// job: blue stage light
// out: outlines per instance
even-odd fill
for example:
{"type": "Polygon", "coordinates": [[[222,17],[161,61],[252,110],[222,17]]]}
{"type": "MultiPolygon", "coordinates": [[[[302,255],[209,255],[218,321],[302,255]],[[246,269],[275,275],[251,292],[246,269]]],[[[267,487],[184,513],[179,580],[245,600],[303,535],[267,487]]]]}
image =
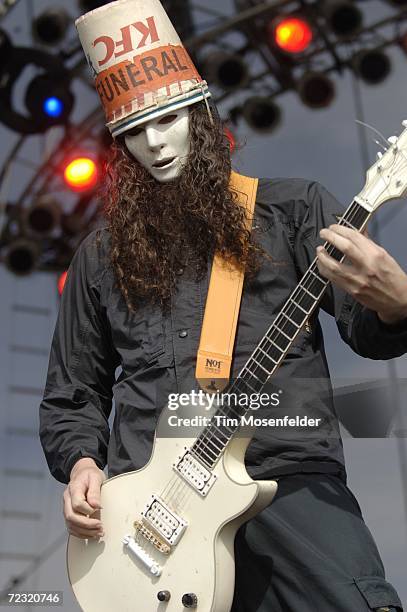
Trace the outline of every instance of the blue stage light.
{"type": "Polygon", "coordinates": [[[58,97],[53,96],[48,98],[44,101],[43,108],[44,111],[48,116],[56,118],[60,117],[62,115],[64,108],[62,101],[58,97]]]}

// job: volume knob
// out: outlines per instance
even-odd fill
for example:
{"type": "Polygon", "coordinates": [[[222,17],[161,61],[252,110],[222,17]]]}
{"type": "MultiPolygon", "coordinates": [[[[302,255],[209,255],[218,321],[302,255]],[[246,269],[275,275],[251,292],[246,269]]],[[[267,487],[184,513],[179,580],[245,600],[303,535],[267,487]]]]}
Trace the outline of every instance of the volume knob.
{"type": "Polygon", "coordinates": [[[193,608],[197,607],[198,599],[195,593],[187,593],[182,596],[182,603],[184,607],[189,608],[193,608]]]}
{"type": "Polygon", "coordinates": [[[169,601],[171,596],[169,591],[167,590],[162,590],[157,593],[157,597],[160,602],[165,602],[169,601]]]}

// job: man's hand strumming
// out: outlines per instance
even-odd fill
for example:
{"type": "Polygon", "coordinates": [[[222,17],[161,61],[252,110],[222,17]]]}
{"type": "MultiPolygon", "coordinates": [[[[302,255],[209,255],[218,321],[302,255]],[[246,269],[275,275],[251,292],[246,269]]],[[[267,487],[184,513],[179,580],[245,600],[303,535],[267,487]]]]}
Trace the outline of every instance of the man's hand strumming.
{"type": "Polygon", "coordinates": [[[103,471],[99,469],[94,460],[90,458],[83,458],[76,462],[71,472],[70,481],[64,492],[63,499],[63,510],[66,524],[69,533],[79,538],[97,538],[103,536],[103,530],[101,522],[99,518],[91,517],[101,508],[100,501],[100,494],[101,486],[106,477],[103,471]]]}

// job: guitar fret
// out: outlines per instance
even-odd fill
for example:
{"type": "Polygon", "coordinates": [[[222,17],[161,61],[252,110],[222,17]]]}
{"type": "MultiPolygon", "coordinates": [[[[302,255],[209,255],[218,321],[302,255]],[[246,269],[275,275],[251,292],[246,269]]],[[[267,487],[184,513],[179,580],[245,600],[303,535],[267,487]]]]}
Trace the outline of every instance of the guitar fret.
{"type": "Polygon", "coordinates": [[[300,305],[292,298],[290,298],[290,301],[297,307],[306,315],[308,316],[309,315],[311,311],[309,311],[305,309],[300,305]]]}
{"type": "Polygon", "coordinates": [[[210,464],[214,463],[214,459],[215,461],[218,457],[218,456],[215,452],[211,451],[211,449],[206,446],[200,446],[202,447],[198,447],[197,450],[198,454],[205,455],[208,457],[210,464]],[[209,453],[213,454],[213,458],[211,458],[209,453]]]}
{"type": "MultiPolygon", "coordinates": [[[[214,428],[221,432],[221,434],[225,436],[228,439],[226,440],[230,439],[230,436],[234,433],[234,429],[225,424],[222,424],[221,427],[227,430],[228,430],[229,433],[227,434],[223,433],[219,428],[217,425],[213,425],[214,428]]],[[[223,414],[218,416],[222,416],[226,418],[239,418],[237,417],[229,417],[229,415],[222,413],[223,414]]]]}
{"type": "Polygon", "coordinates": [[[208,431],[202,433],[201,435],[203,435],[204,439],[201,439],[199,436],[196,441],[196,447],[195,451],[199,454],[207,454],[212,461],[212,459],[209,455],[209,453],[212,453],[216,458],[216,453],[209,448],[206,444],[208,440],[205,436],[206,436],[210,433],[209,429],[208,431]]]}
{"type": "Polygon", "coordinates": [[[290,341],[291,341],[294,339],[288,335],[282,330],[279,328],[277,324],[275,324],[275,326],[278,332],[282,334],[284,337],[290,341]]]}
{"type": "MultiPolygon", "coordinates": [[[[211,428],[218,432],[222,436],[223,436],[228,440],[229,440],[229,436],[224,433],[217,425],[212,425],[211,428]]],[[[225,445],[225,443],[221,440],[214,434],[213,433],[213,437],[221,444],[221,448],[217,450],[222,450],[225,445]]],[[[227,425],[222,425],[225,429],[229,429],[232,434],[234,429],[230,429],[227,425]]],[[[228,415],[223,415],[226,416],[228,415]]]]}
{"type": "Polygon", "coordinates": [[[260,367],[269,377],[271,373],[264,367],[253,357],[252,356],[252,360],[255,362],[256,366],[260,367]]]}
{"type": "Polygon", "coordinates": [[[357,231],[360,231],[355,227],[344,217],[342,217],[339,223],[339,225],[343,222],[345,224],[351,228],[357,231]]]}
{"type": "Polygon", "coordinates": [[[244,382],[246,386],[247,385],[254,393],[257,393],[257,390],[253,387],[245,380],[244,382]]]}
{"type": "Polygon", "coordinates": [[[252,377],[254,377],[259,383],[263,384],[263,381],[258,378],[246,365],[244,368],[252,377]]]}
{"type": "Polygon", "coordinates": [[[285,349],[283,349],[272,340],[266,335],[265,338],[273,345],[284,355],[285,349]]]}
{"type": "Polygon", "coordinates": [[[280,314],[290,321],[297,329],[300,329],[302,327],[300,326],[284,312],[283,312],[280,314]]]}
{"type": "Polygon", "coordinates": [[[218,437],[217,437],[215,432],[218,432],[219,433],[223,436],[227,437],[216,425],[212,425],[211,428],[211,437],[208,440],[217,451],[222,451],[224,446],[224,442],[218,437]],[[212,441],[215,440],[221,444],[220,448],[218,448],[216,444],[212,441]],[[216,430],[215,431],[214,433],[212,430],[216,430]]]}
{"type": "Polygon", "coordinates": [[[326,279],[325,281],[316,273],[310,267],[309,272],[322,283],[325,285],[329,282],[326,279]]]}
{"type": "MultiPolygon", "coordinates": [[[[224,412],[221,408],[219,409],[218,410],[216,414],[220,414],[223,416],[229,417],[231,414],[234,419],[233,414],[234,414],[236,418],[240,418],[240,415],[237,409],[235,404],[232,403],[227,405],[227,412],[224,412]]],[[[230,390],[232,392],[234,388],[233,384],[230,390]]]]}
{"type": "Polygon", "coordinates": [[[300,287],[310,296],[315,300],[318,300],[319,298],[319,296],[316,296],[313,294],[300,283],[299,282],[299,287],[300,287]]]}
{"type": "MultiPolygon", "coordinates": [[[[219,449],[217,449],[216,445],[212,443],[211,438],[207,438],[207,439],[203,441],[205,451],[211,453],[215,459],[215,461],[218,456],[219,449]]],[[[209,434],[211,433],[210,431],[209,434]]]]}
{"type": "MultiPolygon", "coordinates": [[[[279,362],[274,360],[270,355],[259,346],[257,348],[269,359],[276,365],[278,365],[279,362]]],[[[267,336],[266,337],[267,339],[267,336]]]]}

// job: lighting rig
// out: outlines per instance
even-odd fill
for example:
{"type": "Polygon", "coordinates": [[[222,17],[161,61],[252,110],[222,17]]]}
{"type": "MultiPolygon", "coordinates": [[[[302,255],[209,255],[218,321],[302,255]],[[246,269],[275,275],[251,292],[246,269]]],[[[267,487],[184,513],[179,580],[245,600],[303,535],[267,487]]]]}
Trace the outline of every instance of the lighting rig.
{"type": "MultiPolygon", "coordinates": [[[[300,103],[312,109],[324,109],[335,101],[336,77],[349,70],[369,86],[384,82],[391,70],[391,62],[386,50],[395,45],[407,54],[407,0],[381,0],[384,16],[375,22],[366,23],[370,3],[347,0],[279,0],[273,3],[256,0],[235,0],[235,13],[227,16],[184,0],[163,0],[164,5],[203,77],[209,81],[215,102],[221,105],[227,135],[233,152],[235,145],[234,130],[242,120],[258,134],[270,134],[282,123],[283,115],[279,100],[288,91],[295,92],[300,103]],[[205,24],[197,14],[198,10],[205,13],[205,24]]],[[[0,170],[0,187],[22,159],[27,142],[38,137],[46,143],[44,155],[11,203],[0,190],[0,259],[16,274],[27,274],[37,269],[64,272],[78,243],[96,224],[100,215],[100,206],[96,197],[111,139],[103,126],[103,117],[94,93],[95,107],[86,117],[76,118],[81,110],[76,91],[77,83],[93,89],[92,81],[73,27],[74,16],[65,7],[51,2],[49,7],[32,17],[31,28],[33,46],[18,47],[5,27],[0,28],[0,121],[10,130],[20,135],[0,170]]],[[[107,3],[95,0],[78,0],[77,15],[107,3]]],[[[8,0],[0,4],[0,19],[20,3],[8,0]]]]}

